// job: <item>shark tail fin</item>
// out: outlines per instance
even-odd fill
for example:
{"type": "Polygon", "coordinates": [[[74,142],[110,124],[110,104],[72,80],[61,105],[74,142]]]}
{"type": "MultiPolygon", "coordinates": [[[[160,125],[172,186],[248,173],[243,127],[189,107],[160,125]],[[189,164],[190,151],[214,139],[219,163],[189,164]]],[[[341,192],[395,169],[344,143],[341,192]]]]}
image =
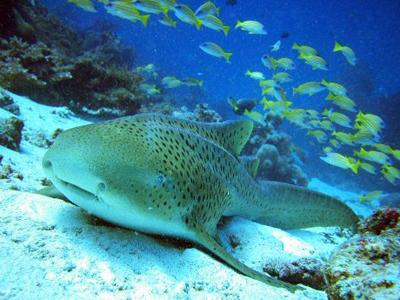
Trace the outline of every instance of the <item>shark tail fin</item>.
{"type": "Polygon", "coordinates": [[[335,226],[342,227],[350,227],[356,233],[359,219],[355,213],[346,204],[335,198],[319,192],[314,191],[295,185],[278,182],[267,181],[262,187],[261,200],[254,203],[248,203],[246,207],[237,208],[239,214],[255,221],[259,223],[284,229],[292,229],[324,226],[323,227],[335,226]]]}

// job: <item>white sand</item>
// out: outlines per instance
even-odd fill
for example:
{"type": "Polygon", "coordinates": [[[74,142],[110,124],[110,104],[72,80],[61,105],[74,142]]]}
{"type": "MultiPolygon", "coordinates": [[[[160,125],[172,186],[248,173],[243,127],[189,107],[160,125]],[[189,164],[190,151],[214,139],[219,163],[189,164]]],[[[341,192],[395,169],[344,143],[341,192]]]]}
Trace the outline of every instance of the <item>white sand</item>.
{"type": "MultiPolygon", "coordinates": [[[[76,207],[62,201],[32,194],[7,190],[13,185],[25,191],[40,188],[40,180],[44,178],[40,161],[46,149],[37,145],[38,135],[50,136],[56,128],[68,128],[88,123],[76,117],[65,108],[51,108],[9,93],[21,109],[21,119],[25,122],[24,135],[20,154],[0,146],[0,152],[4,157],[3,163],[12,164],[13,168],[25,175],[23,180],[0,180],[0,235],[0,298],[13,299],[200,299],[327,299],[326,293],[311,289],[293,294],[285,290],[271,287],[241,275],[191,245],[184,247],[170,239],[150,236],[117,227],[106,226],[76,207]]],[[[239,218],[233,218],[221,230],[220,235],[225,245],[239,260],[260,271],[266,264],[279,266],[306,257],[325,257],[346,238],[339,237],[335,228],[299,230],[287,232],[239,218]],[[234,236],[240,245],[233,251],[228,242],[230,236],[234,236]]],[[[313,189],[319,187],[326,188],[323,184],[314,183],[313,189]]],[[[0,115],[10,114],[0,109],[0,115]]]]}

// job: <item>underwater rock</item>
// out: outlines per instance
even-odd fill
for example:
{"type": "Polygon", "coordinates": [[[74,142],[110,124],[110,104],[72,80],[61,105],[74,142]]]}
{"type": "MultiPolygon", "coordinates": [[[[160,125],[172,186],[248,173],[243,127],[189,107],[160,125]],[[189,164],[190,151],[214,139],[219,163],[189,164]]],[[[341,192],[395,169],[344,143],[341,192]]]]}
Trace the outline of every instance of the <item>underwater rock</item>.
{"type": "Polygon", "coordinates": [[[8,118],[0,118],[0,145],[4,146],[12,150],[14,150],[18,151],[19,149],[19,145],[21,141],[21,134],[24,124],[22,121],[15,117],[12,117],[8,118]]]}
{"type": "Polygon", "coordinates": [[[20,114],[20,110],[18,105],[15,103],[14,103],[13,99],[9,96],[2,90],[0,90],[0,108],[2,108],[7,111],[15,115],[19,115],[20,114]]]}
{"type": "Polygon", "coordinates": [[[303,284],[319,290],[323,290],[327,287],[324,281],[324,276],[322,271],[324,264],[321,260],[316,258],[310,257],[306,257],[304,258],[300,258],[299,260],[284,264],[278,269],[273,265],[267,265],[264,267],[264,271],[273,276],[275,276],[281,280],[295,284],[303,284]]]}
{"type": "MultiPolygon", "coordinates": [[[[23,180],[24,178],[23,174],[16,170],[12,168],[12,166],[8,164],[2,164],[1,168],[0,169],[0,179],[4,179],[11,180],[11,181],[14,179],[23,180]]],[[[15,185],[14,187],[16,187],[15,185]]],[[[17,187],[16,189],[18,189],[17,187]]]]}
{"type": "Polygon", "coordinates": [[[262,126],[256,125],[254,129],[253,134],[244,150],[245,155],[257,157],[260,161],[257,178],[261,180],[269,180],[286,182],[303,186],[307,186],[308,180],[306,175],[296,163],[296,153],[291,141],[291,137],[285,133],[278,130],[278,128],[282,121],[282,119],[268,114],[266,126],[262,126]]]}
{"type": "Polygon", "coordinates": [[[34,27],[30,23],[30,17],[27,15],[25,10],[27,5],[31,6],[29,1],[2,0],[0,4],[0,36],[18,35],[26,39],[31,41],[35,41],[35,31],[34,27]]]}
{"type": "Polygon", "coordinates": [[[370,216],[364,220],[360,227],[360,231],[364,233],[371,232],[377,235],[386,230],[390,228],[395,228],[399,221],[399,215],[400,217],[399,211],[394,208],[387,208],[385,209],[379,209],[370,216]]]}
{"type": "Polygon", "coordinates": [[[400,294],[400,257],[399,253],[400,245],[400,227],[398,222],[399,214],[399,210],[390,209],[375,212],[371,217],[367,218],[361,228],[361,233],[357,235],[338,249],[331,257],[325,270],[325,277],[328,287],[328,293],[331,299],[397,299],[400,294]]]}

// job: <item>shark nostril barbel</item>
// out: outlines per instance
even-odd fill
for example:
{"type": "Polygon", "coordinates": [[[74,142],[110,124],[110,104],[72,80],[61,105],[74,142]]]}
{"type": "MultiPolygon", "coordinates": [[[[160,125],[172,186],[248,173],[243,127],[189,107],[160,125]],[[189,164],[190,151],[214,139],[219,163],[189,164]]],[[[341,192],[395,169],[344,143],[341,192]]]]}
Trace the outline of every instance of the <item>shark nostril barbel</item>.
{"type": "Polygon", "coordinates": [[[97,188],[98,192],[101,192],[106,190],[106,186],[105,183],[102,182],[98,184],[97,188]]]}
{"type": "Polygon", "coordinates": [[[43,167],[47,169],[52,168],[52,164],[51,161],[47,160],[46,159],[43,163],[43,167]]]}

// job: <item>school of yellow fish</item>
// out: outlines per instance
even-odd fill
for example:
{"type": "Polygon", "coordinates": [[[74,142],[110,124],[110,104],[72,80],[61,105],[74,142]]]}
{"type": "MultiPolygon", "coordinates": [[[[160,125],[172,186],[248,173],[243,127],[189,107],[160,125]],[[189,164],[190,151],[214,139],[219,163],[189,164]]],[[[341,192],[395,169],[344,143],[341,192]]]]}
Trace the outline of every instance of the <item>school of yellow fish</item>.
{"type": "MultiPolygon", "coordinates": [[[[348,96],[346,88],[340,84],[324,79],[304,83],[291,89],[293,96],[298,95],[314,96],[324,94],[325,100],[328,107],[321,112],[312,109],[298,108],[294,107],[293,101],[289,101],[285,85],[292,81],[290,71],[296,70],[296,64],[292,59],[285,57],[274,57],[269,54],[261,55],[261,62],[272,75],[269,79],[263,72],[247,70],[244,75],[259,82],[262,98],[259,103],[263,106],[263,113],[255,110],[250,111],[246,110],[244,114],[260,124],[265,124],[265,113],[278,115],[293,124],[303,129],[321,145],[322,160],[331,165],[344,169],[348,169],[357,174],[362,170],[371,174],[375,174],[379,171],[386,179],[394,185],[400,178],[400,170],[393,165],[394,160],[400,161],[400,149],[394,149],[389,145],[381,143],[381,132],[384,127],[384,122],[379,116],[358,110],[355,101],[348,96]],[[338,152],[346,146],[356,150],[349,156],[338,152]]],[[[155,15],[159,23],[166,26],[176,27],[178,21],[185,23],[200,29],[204,27],[221,32],[225,35],[229,34],[231,26],[225,24],[220,17],[220,9],[211,1],[207,1],[194,10],[190,7],[175,0],[67,0],[88,12],[97,12],[95,2],[101,3],[107,12],[117,17],[147,25],[151,16],[155,15]]],[[[309,45],[294,43],[292,49],[297,52],[298,58],[314,70],[328,71],[328,64],[318,51],[309,45]]],[[[205,41],[198,47],[207,54],[231,62],[232,53],[223,49],[220,45],[211,41],[205,41]]],[[[166,76],[160,81],[164,88],[175,88],[183,85],[192,86],[203,86],[203,81],[191,77],[179,79],[174,76],[166,76]]],[[[250,34],[265,35],[268,34],[262,23],[254,20],[237,21],[234,27],[250,34]]],[[[348,46],[335,42],[332,52],[336,53],[340,52],[348,63],[354,66],[357,60],[354,51],[348,46]]],[[[141,87],[146,94],[150,96],[160,93],[159,88],[151,84],[143,83],[141,87]]],[[[363,196],[361,201],[374,199],[380,196],[381,191],[374,191],[363,196]]],[[[271,46],[270,52],[278,52],[282,43],[278,41],[271,46]]],[[[154,72],[149,66],[142,67],[143,71],[154,72]]],[[[348,153],[349,149],[340,152],[348,153]]]]}

